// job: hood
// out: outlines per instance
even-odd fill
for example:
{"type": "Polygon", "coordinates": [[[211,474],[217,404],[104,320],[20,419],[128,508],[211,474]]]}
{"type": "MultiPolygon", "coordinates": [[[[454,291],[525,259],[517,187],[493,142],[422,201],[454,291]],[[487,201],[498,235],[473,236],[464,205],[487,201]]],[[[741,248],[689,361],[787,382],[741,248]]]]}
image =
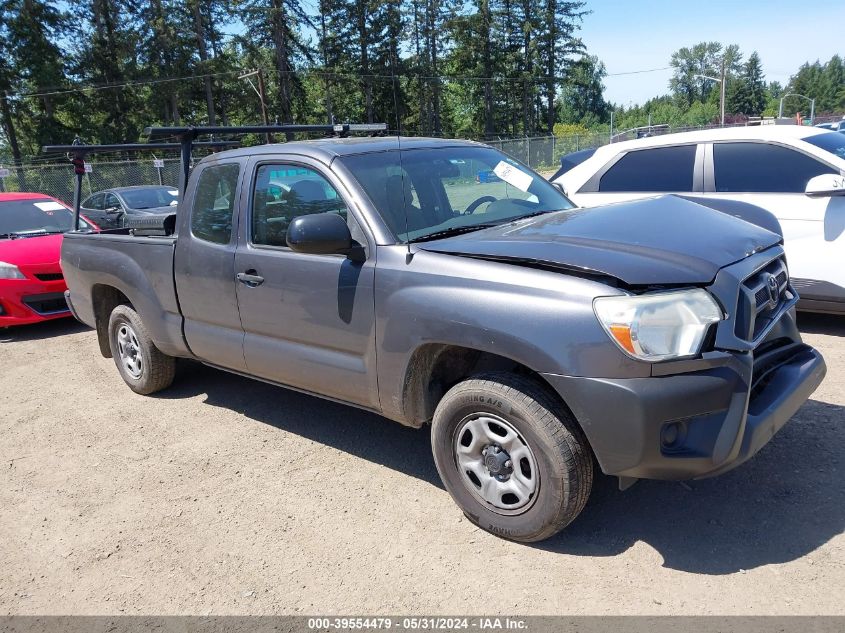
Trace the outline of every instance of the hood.
{"type": "Polygon", "coordinates": [[[629,285],[674,285],[711,283],[721,268],[779,243],[782,237],[767,230],[689,200],[671,195],[592,208],[557,212],[449,238],[417,244],[422,250],[502,261],[539,264],[614,277],[629,285]]]}
{"type": "Polygon", "coordinates": [[[54,234],[37,237],[31,237],[15,239],[6,239],[0,240],[0,260],[17,266],[59,263],[63,234],[54,234]]]}

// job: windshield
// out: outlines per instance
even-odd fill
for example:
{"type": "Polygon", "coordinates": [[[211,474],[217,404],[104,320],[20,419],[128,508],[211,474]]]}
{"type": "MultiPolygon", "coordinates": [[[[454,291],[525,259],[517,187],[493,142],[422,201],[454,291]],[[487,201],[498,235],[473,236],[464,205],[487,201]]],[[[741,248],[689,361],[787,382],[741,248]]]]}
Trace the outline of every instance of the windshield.
{"type": "Polygon", "coordinates": [[[839,158],[845,160],[845,134],[838,132],[831,132],[810,136],[804,139],[807,143],[812,144],[833,154],[839,158]]]}
{"type": "Polygon", "coordinates": [[[178,198],[178,190],[173,187],[162,186],[164,187],[153,187],[141,189],[124,190],[119,192],[128,207],[132,209],[142,209],[172,206],[177,204],[178,198]]]}
{"type": "Polygon", "coordinates": [[[340,159],[356,178],[390,228],[401,242],[413,241],[444,232],[464,231],[507,222],[531,215],[570,208],[574,206],[562,193],[539,175],[498,151],[488,147],[456,146],[431,149],[401,150],[396,150],[347,156],[340,159]]]}
{"type": "MultiPolygon", "coordinates": [[[[72,230],[73,218],[73,213],[59,202],[48,198],[38,199],[0,201],[0,238],[15,237],[23,237],[48,233],[63,233],[72,230]]],[[[80,219],[80,228],[93,228],[84,219],[80,219]]]]}

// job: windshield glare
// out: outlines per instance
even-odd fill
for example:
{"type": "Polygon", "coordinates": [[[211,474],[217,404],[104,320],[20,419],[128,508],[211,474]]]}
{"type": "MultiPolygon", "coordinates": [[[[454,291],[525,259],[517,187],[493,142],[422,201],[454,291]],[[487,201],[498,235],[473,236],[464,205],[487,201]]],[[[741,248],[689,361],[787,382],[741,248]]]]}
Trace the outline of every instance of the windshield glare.
{"type": "Polygon", "coordinates": [[[816,146],[833,154],[839,158],[845,160],[845,134],[838,132],[831,132],[810,136],[804,139],[806,142],[816,146]]]}
{"type": "MultiPolygon", "coordinates": [[[[48,198],[38,199],[4,201],[0,202],[0,235],[25,235],[30,234],[67,232],[72,230],[73,218],[73,213],[63,205],[56,201],[48,198]]],[[[81,228],[91,228],[84,220],[80,219],[81,228]]]]}
{"type": "Polygon", "coordinates": [[[120,191],[120,194],[123,198],[127,206],[132,209],[141,209],[172,206],[176,204],[178,197],[178,190],[173,187],[157,187],[155,188],[150,188],[120,191]]]}
{"type": "Polygon", "coordinates": [[[340,159],[358,181],[390,228],[401,242],[413,241],[432,234],[453,229],[465,229],[509,222],[528,215],[572,208],[573,204],[557,189],[536,173],[498,151],[488,147],[456,146],[431,149],[413,149],[400,151],[396,150],[347,156],[340,159]]]}

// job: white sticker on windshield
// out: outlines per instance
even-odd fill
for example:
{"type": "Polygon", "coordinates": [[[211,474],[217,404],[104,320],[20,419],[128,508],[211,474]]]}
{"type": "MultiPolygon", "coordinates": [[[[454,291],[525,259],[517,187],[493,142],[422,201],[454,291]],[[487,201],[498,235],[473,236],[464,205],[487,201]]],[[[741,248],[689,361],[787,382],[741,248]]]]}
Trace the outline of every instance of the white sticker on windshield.
{"type": "Polygon", "coordinates": [[[43,211],[50,211],[65,210],[66,208],[61,204],[57,202],[53,201],[46,201],[44,202],[34,202],[34,207],[35,206],[43,211]]]}
{"type": "Polygon", "coordinates": [[[173,196],[177,196],[178,194],[178,190],[168,190],[168,194],[169,194],[173,196]]]}
{"type": "Polygon", "coordinates": [[[493,170],[496,175],[504,181],[513,186],[525,192],[527,192],[533,181],[533,177],[513,166],[501,160],[493,170]]]}

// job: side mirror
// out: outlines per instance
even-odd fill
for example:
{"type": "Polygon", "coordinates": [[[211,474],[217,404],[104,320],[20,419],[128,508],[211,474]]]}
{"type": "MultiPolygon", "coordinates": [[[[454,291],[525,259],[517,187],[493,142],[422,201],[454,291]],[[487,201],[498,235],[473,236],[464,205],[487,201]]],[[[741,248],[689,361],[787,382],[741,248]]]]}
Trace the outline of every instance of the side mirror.
{"type": "Polygon", "coordinates": [[[810,197],[822,197],[841,196],[845,195],[845,176],[833,174],[824,174],[811,178],[808,182],[805,189],[805,194],[810,197]]]}
{"type": "Polygon", "coordinates": [[[298,216],[291,221],[288,227],[286,237],[287,245],[295,252],[311,254],[350,254],[354,245],[346,220],[338,214],[330,213],[298,216]]]}

